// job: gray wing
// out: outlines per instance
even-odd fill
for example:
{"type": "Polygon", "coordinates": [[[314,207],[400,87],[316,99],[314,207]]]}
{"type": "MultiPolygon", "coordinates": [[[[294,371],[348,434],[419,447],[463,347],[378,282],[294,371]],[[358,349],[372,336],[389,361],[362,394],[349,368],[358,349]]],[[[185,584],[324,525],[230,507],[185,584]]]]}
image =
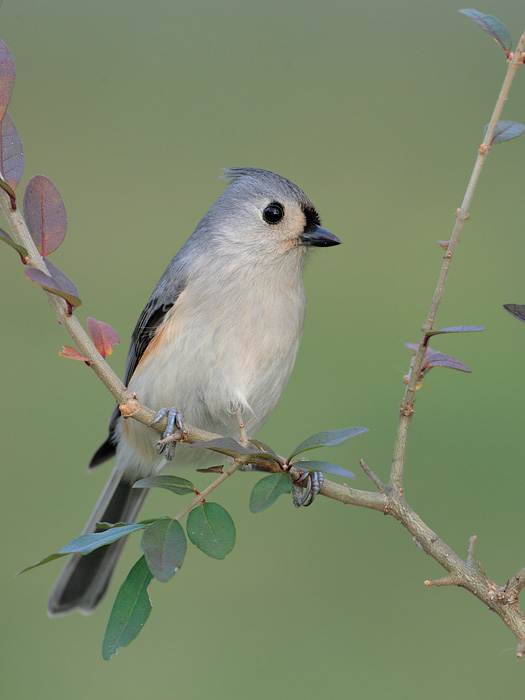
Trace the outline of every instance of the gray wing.
{"type": "MultiPolygon", "coordinates": [[[[186,277],[183,273],[183,266],[177,266],[177,255],[161,278],[150,299],[143,310],[133,331],[127,358],[124,383],[127,386],[142,356],[155,334],[186,285],[186,277]]],[[[88,469],[94,468],[114,456],[118,439],[117,432],[117,425],[121,415],[117,405],[112,413],[108,427],[109,433],[107,440],[100,446],[93,456],[89,464],[88,469]]]]}

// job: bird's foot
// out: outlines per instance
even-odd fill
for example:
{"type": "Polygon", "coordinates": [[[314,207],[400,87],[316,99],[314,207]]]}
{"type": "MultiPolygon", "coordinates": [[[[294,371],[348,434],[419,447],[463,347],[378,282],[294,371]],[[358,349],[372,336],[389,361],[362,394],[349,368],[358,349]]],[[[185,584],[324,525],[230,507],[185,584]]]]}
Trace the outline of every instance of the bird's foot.
{"type": "Polygon", "coordinates": [[[292,494],[293,502],[296,507],[307,506],[311,505],[315,497],[322,489],[324,478],[323,474],[319,471],[304,472],[296,481],[292,481],[292,494]]]}
{"type": "MultiPolygon", "coordinates": [[[[168,422],[162,437],[163,440],[172,437],[177,429],[184,435],[186,431],[183,413],[174,406],[168,408],[161,408],[156,415],[154,419],[149,425],[152,426],[167,416],[168,422]]],[[[176,443],[173,441],[160,444],[159,447],[159,454],[164,453],[165,460],[171,460],[174,455],[176,443]]]]}

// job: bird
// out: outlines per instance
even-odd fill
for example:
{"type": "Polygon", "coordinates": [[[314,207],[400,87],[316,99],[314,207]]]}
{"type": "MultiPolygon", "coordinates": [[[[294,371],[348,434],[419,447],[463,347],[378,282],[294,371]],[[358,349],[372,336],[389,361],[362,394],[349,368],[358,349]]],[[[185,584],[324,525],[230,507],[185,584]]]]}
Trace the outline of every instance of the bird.
{"type": "MultiPolygon", "coordinates": [[[[127,357],[124,382],[143,404],[159,411],[156,419],[169,414],[169,433],[187,423],[226,436],[238,436],[241,419],[250,437],[266,422],[282,395],[294,365],[305,320],[306,300],[302,277],[304,264],[311,248],[335,246],[342,241],[321,225],[318,212],[303,191],[289,180],[273,172],[257,168],[239,167],[226,170],[227,187],[168,265],[141,314],[133,331],[127,357]]],[[[108,437],[94,454],[89,465],[90,470],[116,455],[116,463],[83,533],[97,532],[97,523],[135,522],[149,489],[132,489],[135,481],[158,473],[172,457],[175,466],[205,467],[217,460],[209,450],[190,450],[188,445],[171,443],[163,455],[159,452],[157,431],[134,420],[124,419],[116,406],[110,420],[108,437]]],[[[48,612],[50,616],[62,615],[76,608],[88,615],[104,598],[124,543],[125,538],[84,555],[72,554],[49,595],[48,612]]]]}

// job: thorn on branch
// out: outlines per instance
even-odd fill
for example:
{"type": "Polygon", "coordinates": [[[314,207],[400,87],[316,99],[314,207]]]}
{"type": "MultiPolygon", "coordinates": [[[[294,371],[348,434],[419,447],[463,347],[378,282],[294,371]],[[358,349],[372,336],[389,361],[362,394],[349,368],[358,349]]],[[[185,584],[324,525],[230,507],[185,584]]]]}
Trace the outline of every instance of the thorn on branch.
{"type": "Polygon", "coordinates": [[[474,545],[477,540],[477,536],[472,536],[469,540],[469,545],[467,555],[466,563],[470,568],[475,569],[474,556],[474,545]]]}
{"type": "Polygon", "coordinates": [[[523,569],[520,571],[508,581],[501,591],[505,596],[509,603],[517,603],[519,596],[521,592],[525,587],[525,569],[523,569]]]}
{"type": "Polygon", "coordinates": [[[360,465],[364,472],[370,479],[374,484],[380,493],[384,493],[387,487],[381,481],[366,464],[363,460],[360,460],[360,465]]]}

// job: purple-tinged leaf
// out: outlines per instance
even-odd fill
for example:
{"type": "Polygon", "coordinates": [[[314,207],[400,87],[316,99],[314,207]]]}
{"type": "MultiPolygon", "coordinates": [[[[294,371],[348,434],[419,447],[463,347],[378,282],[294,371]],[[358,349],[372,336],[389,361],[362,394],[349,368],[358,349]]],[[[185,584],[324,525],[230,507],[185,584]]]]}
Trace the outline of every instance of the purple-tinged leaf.
{"type": "MultiPolygon", "coordinates": [[[[507,141],[519,137],[525,130],[525,125],[516,122],[504,120],[500,120],[497,124],[490,145],[507,141]]],[[[487,124],[484,129],[484,134],[486,134],[488,128],[487,124]]]]}
{"type": "Polygon", "coordinates": [[[173,576],[182,565],[187,546],[185,534],[179,522],[168,518],[163,518],[155,521],[144,531],[141,541],[141,548],[144,553],[149,569],[158,580],[166,582],[173,576]]]}
{"type": "Polygon", "coordinates": [[[272,452],[266,452],[258,448],[257,446],[249,447],[242,445],[234,439],[230,437],[226,437],[222,438],[218,438],[210,441],[194,443],[189,445],[192,448],[215,448],[221,450],[225,450],[247,456],[255,456],[267,458],[279,461],[279,457],[272,452]]]}
{"type": "Polygon", "coordinates": [[[67,276],[48,262],[48,269],[53,267],[55,271],[52,276],[46,274],[35,268],[29,268],[23,271],[29,280],[39,285],[48,291],[64,298],[68,305],[68,313],[71,314],[71,308],[80,306],[82,302],[78,296],[78,291],[75,286],[67,276]],[[57,271],[60,275],[56,275],[57,271]]]}
{"type": "Polygon", "coordinates": [[[457,333],[464,332],[480,332],[485,330],[485,328],[480,326],[459,326],[455,327],[448,327],[436,330],[427,331],[426,336],[429,337],[439,334],[457,333]]]}
{"type": "Polygon", "coordinates": [[[190,511],[187,521],[187,530],[190,541],[211,558],[222,559],[233,550],[236,535],[234,523],[229,514],[223,507],[216,503],[205,502],[190,511]]]}
{"type": "Polygon", "coordinates": [[[15,78],[15,65],[13,57],[9,49],[4,42],[0,40],[0,120],[2,119],[6,111],[10,101],[13,89],[15,78]]]}
{"type": "Polygon", "coordinates": [[[453,369],[464,372],[471,373],[471,371],[468,366],[452,356],[439,352],[434,351],[431,355],[428,360],[426,360],[422,369],[424,373],[427,368],[440,366],[453,369]]]}
{"type": "Polygon", "coordinates": [[[0,123],[0,170],[6,183],[14,190],[18,185],[22,176],[24,168],[24,161],[22,141],[12,119],[8,113],[6,113],[0,123]]]}
{"type": "Polygon", "coordinates": [[[511,49],[512,42],[510,34],[506,28],[498,19],[491,15],[486,15],[473,9],[462,9],[458,11],[470,18],[494,39],[505,52],[509,52],[511,49]]]}
{"type": "Polygon", "coordinates": [[[506,304],[502,306],[511,314],[518,319],[525,322],[525,305],[511,304],[506,304]]]}
{"type": "Polygon", "coordinates": [[[57,249],[64,239],[67,229],[67,216],[64,204],[56,186],[46,176],[36,175],[28,183],[24,196],[24,214],[28,228],[41,255],[45,257],[57,249]]]}
{"type": "Polygon", "coordinates": [[[6,243],[19,253],[22,263],[26,265],[28,254],[27,250],[23,247],[14,242],[10,236],[4,230],[0,229],[0,239],[6,243]]]}
{"type": "Polygon", "coordinates": [[[120,339],[118,333],[107,323],[98,321],[90,316],[87,320],[87,324],[89,332],[94,344],[101,355],[104,358],[113,353],[113,345],[120,344],[120,339]]]}
{"type": "Polygon", "coordinates": [[[368,431],[368,429],[363,427],[352,427],[333,431],[322,431],[311,436],[294,449],[289,458],[290,461],[298,454],[302,452],[322,446],[334,446],[342,443],[350,438],[368,431]]]}
{"type": "Polygon", "coordinates": [[[112,609],[104,637],[102,648],[102,655],[104,660],[108,660],[117,652],[118,648],[129,645],[140,633],[150,614],[152,608],[148,593],[147,588],[153,576],[148,567],[145,557],[143,555],[133,567],[119,590],[112,609]]]}
{"type": "Polygon", "coordinates": [[[50,275],[61,285],[61,289],[70,294],[77,297],[80,295],[77,288],[70,278],[62,271],[56,266],[47,259],[44,262],[48,270],[50,275]]]}
{"type": "Polygon", "coordinates": [[[183,478],[171,475],[161,475],[144,478],[135,482],[132,488],[149,488],[158,487],[167,489],[178,495],[185,495],[189,493],[195,494],[195,488],[191,482],[183,478]]]}
{"type": "Polygon", "coordinates": [[[450,241],[448,241],[438,240],[438,244],[441,245],[439,246],[445,250],[447,250],[450,244],[450,241]]]}
{"type": "Polygon", "coordinates": [[[276,473],[265,477],[258,481],[255,485],[250,496],[249,507],[250,511],[254,513],[261,512],[271,506],[277,499],[280,496],[291,492],[291,479],[288,473],[276,473]]]}
{"type": "Polygon", "coordinates": [[[281,464],[283,463],[282,458],[278,455],[267,445],[259,440],[251,440],[252,444],[256,445],[259,448],[267,455],[274,458],[274,460],[279,462],[281,464]]]}
{"type": "Polygon", "coordinates": [[[348,478],[356,478],[354,473],[343,468],[336,464],[327,461],[307,460],[299,460],[294,462],[294,466],[301,470],[306,472],[313,471],[319,471],[336,475],[348,478]]]}

